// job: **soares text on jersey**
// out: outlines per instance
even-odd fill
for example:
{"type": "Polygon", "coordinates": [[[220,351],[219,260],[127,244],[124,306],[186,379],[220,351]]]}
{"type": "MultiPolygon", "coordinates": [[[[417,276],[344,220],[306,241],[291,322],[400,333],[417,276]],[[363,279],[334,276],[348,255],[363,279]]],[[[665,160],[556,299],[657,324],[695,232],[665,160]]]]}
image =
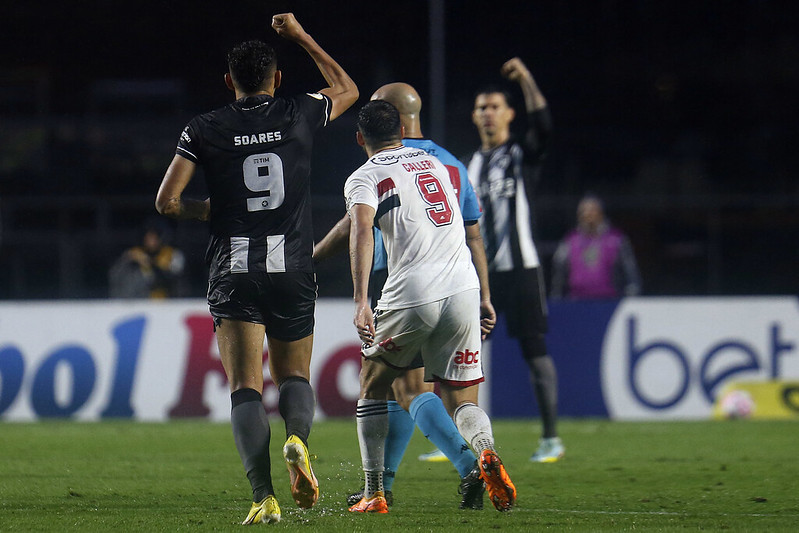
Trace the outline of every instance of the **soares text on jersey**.
{"type": "Polygon", "coordinates": [[[272,132],[267,132],[255,134],[239,136],[234,136],[233,140],[234,142],[234,146],[238,146],[256,144],[279,141],[282,139],[280,131],[274,131],[272,132]]]}

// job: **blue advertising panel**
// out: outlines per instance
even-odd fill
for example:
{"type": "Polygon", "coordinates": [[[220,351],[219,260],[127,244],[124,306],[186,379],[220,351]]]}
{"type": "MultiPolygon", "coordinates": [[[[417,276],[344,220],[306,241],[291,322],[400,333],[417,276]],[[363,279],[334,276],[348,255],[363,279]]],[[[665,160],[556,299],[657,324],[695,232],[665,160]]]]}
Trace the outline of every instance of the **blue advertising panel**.
{"type": "MultiPolygon", "coordinates": [[[[551,302],[549,306],[549,332],[547,336],[547,346],[557,368],[559,384],[558,396],[559,412],[562,416],[609,416],[602,396],[600,381],[600,365],[602,344],[609,321],[618,304],[615,300],[598,302],[551,302]]],[[[521,417],[538,416],[539,412],[530,381],[529,371],[516,339],[508,337],[504,317],[500,315],[497,326],[491,336],[491,409],[493,417],[521,417]]]]}
{"type": "MultiPolygon", "coordinates": [[[[713,298],[674,297],[670,298],[627,298],[617,302],[553,302],[550,306],[550,325],[547,344],[558,371],[559,413],[563,416],[596,416],[622,420],[701,419],[712,416],[715,403],[732,384],[747,384],[749,395],[754,394],[758,383],[772,383],[765,389],[783,394],[778,402],[780,409],[768,406],[775,402],[755,402],[752,412],[764,417],[777,416],[778,412],[796,413],[788,384],[799,379],[799,308],[796,297],[735,297],[713,298]]],[[[517,341],[508,337],[501,319],[492,337],[490,368],[491,413],[496,417],[524,417],[538,414],[526,364],[522,359],[517,341]]]]}

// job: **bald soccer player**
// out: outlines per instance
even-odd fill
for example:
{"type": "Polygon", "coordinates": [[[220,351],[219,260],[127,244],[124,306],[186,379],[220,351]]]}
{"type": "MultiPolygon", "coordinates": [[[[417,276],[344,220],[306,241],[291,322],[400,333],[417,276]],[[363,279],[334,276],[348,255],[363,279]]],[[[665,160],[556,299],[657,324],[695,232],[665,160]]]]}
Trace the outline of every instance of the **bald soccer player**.
{"type": "MultiPolygon", "coordinates": [[[[433,392],[434,384],[424,382],[424,369],[420,353],[403,374],[393,382],[392,391],[395,399],[389,402],[389,432],[386,440],[384,486],[389,504],[393,503],[392,489],[395,475],[416,425],[430,441],[434,443],[453,464],[461,477],[459,492],[463,495],[460,508],[482,509],[484,489],[476,463],[476,457],[456,428],[439,397],[433,392]],[[444,432],[437,428],[447,428],[444,432]]],[[[487,280],[487,263],[478,221],[481,215],[476,196],[467,177],[465,167],[448,151],[423,136],[420,123],[421,99],[414,87],[405,83],[391,83],[381,87],[372,95],[371,100],[385,100],[398,109],[404,130],[403,145],[420,149],[436,157],[444,163],[458,198],[465,225],[467,244],[471,251],[475,267],[481,280],[487,280]]],[[[375,309],[388,274],[386,253],[380,229],[374,228],[374,263],[370,281],[371,306],[375,309]]],[[[349,239],[350,219],[346,214],[314,248],[314,259],[318,261],[346,248],[349,239]]],[[[489,283],[482,283],[481,300],[490,301],[489,283]]],[[[361,500],[363,493],[359,491],[348,497],[348,504],[353,505],[361,500]]],[[[495,317],[486,317],[493,323],[495,317]]]]}

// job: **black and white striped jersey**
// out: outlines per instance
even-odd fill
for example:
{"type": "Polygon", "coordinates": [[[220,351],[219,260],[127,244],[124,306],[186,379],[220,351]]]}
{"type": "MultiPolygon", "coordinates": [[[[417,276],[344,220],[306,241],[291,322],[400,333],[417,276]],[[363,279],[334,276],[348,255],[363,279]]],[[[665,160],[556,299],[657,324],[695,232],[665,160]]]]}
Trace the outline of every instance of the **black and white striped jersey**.
{"type": "Polygon", "coordinates": [[[483,214],[480,224],[490,272],[502,272],[520,268],[535,268],[541,265],[533,237],[532,193],[540,175],[541,164],[545,154],[551,131],[551,119],[547,107],[528,114],[528,131],[522,143],[513,139],[489,151],[479,150],[473,153],[467,164],[469,179],[480,201],[483,214]]]}
{"type": "Polygon", "coordinates": [[[314,133],[328,123],[331,106],[330,98],[321,94],[303,94],[290,98],[277,98],[267,95],[244,97],[224,107],[193,118],[181,134],[176,153],[203,167],[210,199],[210,238],[206,259],[209,265],[211,278],[228,273],[313,271],[312,253],[313,247],[310,188],[310,162],[314,133]]]}

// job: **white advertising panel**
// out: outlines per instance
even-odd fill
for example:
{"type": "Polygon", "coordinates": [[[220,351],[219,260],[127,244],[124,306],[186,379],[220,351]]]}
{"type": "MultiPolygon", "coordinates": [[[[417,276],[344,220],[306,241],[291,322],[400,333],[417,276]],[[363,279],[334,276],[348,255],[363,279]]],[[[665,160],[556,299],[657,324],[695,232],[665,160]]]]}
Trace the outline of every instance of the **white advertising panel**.
{"type": "MultiPolygon", "coordinates": [[[[0,302],[0,419],[21,421],[53,417],[87,420],[117,418],[156,421],[185,417],[201,417],[221,421],[229,419],[229,391],[216,346],[212,321],[204,300],[142,301],[101,301],[0,302]]],[[[567,399],[583,394],[595,398],[590,413],[620,420],[651,419],[707,419],[721,390],[732,383],[774,382],[784,408],[797,412],[795,391],[780,384],[799,381],[799,300],[794,297],[742,298],[629,298],[608,309],[608,315],[581,312],[576,303],[552,326],[571,341],[575,331],[587,331],[586,347],[570,352],[571,346],[552,344],[558,354],[571,354],[559,369],[560,389],[567,399]],[[596,323],[586,330],[591,315],[596,323]]],[[[312,381],[317,397],[317,417],[355,415],[361,348],[352,324],[353,303],[348,299],[324,299],[317,302],[312,381]]],[[[503,381],[502,393],[493,397],[495,411],[502,413],[530,386],[526,376],[512,386],[502,367],[492,373],[503,381]]],[[[489,344],[515,345],[515,340],[495,336],[495,343],[484,343],[482,360],[488,381],[480,387],[480,403],[488,408],[492,377],[489,344]]],[[[277,392],[264,366],[264,403],[269,413],[277,417],[277,392]]],[[[563,410],[565,416],[585,416],[584,406],[563,410]]],[[[770,416],[761,401],[755,410],[758,416],[770,416]]]]}
{"type": "MultiPolygon", "coordinates": [[[[156,421],[179,417],[207,417],[213,420],[229,420],[229,393],[213,333],[213,324],[204,300],[159,301],[84,301],[14,302],[0,304],[0,417],[6,420],[29,420],[45,417],[66,417],[83,420],[117,417],[156,421]]],[[[344,299],[319,301],[317,305],[315,343],[311,372],[318,399],[317,415],[321,417],[354,414],[358,394],[359,344],[352,325],[353,303],[344,299]]],[[[265,366],[264,402],[270,414],[277,413],[277,392],[269,377],[265,366]]]]}
{"type": "Polygon", "coordinates": [[[607,328],[602,346],[601,365],[602,392],[609,416],[614,419],[703,419],[711,416],[715,397],[723,385],[730,380],[782,380],[799,378],[799,310],[796,297],[742,298],[629,298],[622,301],[615,311],[607,328]]]}

